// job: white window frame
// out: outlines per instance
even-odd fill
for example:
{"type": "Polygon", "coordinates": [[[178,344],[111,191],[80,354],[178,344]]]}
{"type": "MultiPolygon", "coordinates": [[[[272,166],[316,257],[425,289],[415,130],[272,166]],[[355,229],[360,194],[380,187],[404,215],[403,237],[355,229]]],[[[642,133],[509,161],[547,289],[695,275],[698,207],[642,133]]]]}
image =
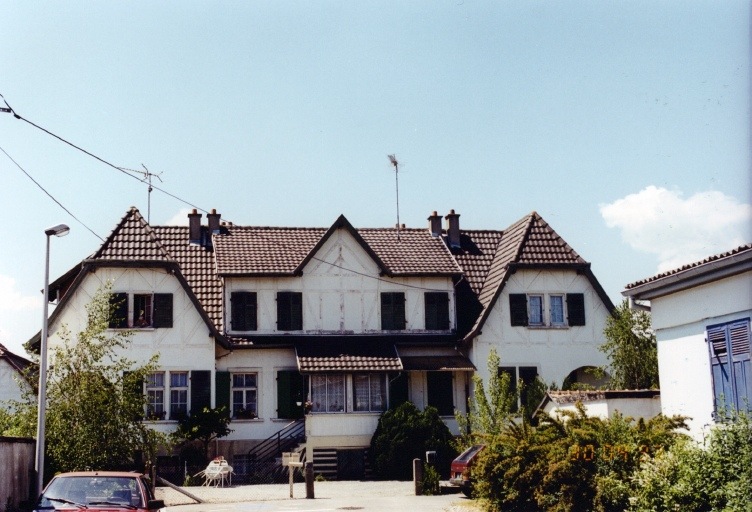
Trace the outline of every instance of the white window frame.
{"type": "Polygon", "coordinates": [[[528,325],[534,327],[546,326],[545,311],[545,294],[527,294],[528,304],[528,325]],[[538,300],[540,301],[536,308],[534,304],[538,300]],[[534,313],[537,313],[538,318],[535,319],[534,313]]]}
{"type": "Polygon", "coordinates": [[[147,405],[146,418],[154,420],[162,420],[165,418],[166,410],[165,404],[166,400],[165,371],[157,371],[148,373],[145,386],[146,388],[147,405]]]}
{"type": "Polygon", "coordinates": [[[176,420],[181,415],[187,415],[189,411],[189,403],[190,395],[189,391],[190,381],[190,373],[187,371],[170,371],[169,376],[169,419],[176,420]],[[185,378],[184,384],[181,382],[175,382],[175,378],[180,376],[184,376],[185,378]],[[184,410],[175,410],[175,405],[178,404],[184,405],[184,410]],[[183,398],[179,395],[184,395],[184,400],[180,398],[183,398]]]}
{"type": "Polygon", "coordinates": [[[343,413],[347,412],[347,375],[344,373],[325,373],[311,375],[310,381],[311,390],[310,394],[312,403],[312,412],[317,413],[343,413]]]}
{"type": "Polygon", "coordinates": [[[383,373],[354,373],[352,377],[353,412],[382,412],[387,409],[388,397],[387,375],[383,373]],[[380,405],[375,405],[375,400],[380,397],[380,405]],[[365,389],[360,388],[358,384],[362,385],[365,382],[365,389]],[[361,405],[360,400],[365,400],[365,406],[361,405]]]}
{"type": "Polygon", "coordinates": [[[548,295],[549,303],[549,324],[553,327],[563,327],[567,326],[566,305],[565,294],[557,293],[553,293],[548,295]],[[554,299],[560,299],[560,309],[559,309],[561,316],[560,320],[555,319],[554,299]]]}
{"type": "Polygon", "coordinates": [[[231,401],[232,417],[238,419],[253,419],[258,418],[259,400],[259,372],[251,371],[239,371],[235,372],[231,372],[231,388],[230,395],[231,401]],[[242,394],[242,401],[236,401],[236,393],[242,394]],[[243,382],[236,383],[236,377],[240,378],[242,376],[243,382]],[[253,377],[254,384],[249,384],[247,379],[253,377]],[[235,406],[242,402],[242,408],[235,406]],[[249,401],[249,395],[253,396],[254,399],[249,401]],[[249,403],[254,406],[249,408],[249,403]]]}

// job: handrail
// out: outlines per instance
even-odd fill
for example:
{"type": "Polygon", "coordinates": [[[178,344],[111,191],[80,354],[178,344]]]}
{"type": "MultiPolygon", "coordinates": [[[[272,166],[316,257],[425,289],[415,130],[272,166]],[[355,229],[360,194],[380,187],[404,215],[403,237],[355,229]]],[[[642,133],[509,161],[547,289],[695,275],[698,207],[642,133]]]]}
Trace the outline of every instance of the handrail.
{"type": "Polygon", "coordinates": [[[252,448],[248,451],[248,455],[253,459],[260,461],[272,460],[281,456],[282,452],[286,451],[301,442],[305,439],[305,419],[299,419],[288,424],[277,432],[252,448]]]}

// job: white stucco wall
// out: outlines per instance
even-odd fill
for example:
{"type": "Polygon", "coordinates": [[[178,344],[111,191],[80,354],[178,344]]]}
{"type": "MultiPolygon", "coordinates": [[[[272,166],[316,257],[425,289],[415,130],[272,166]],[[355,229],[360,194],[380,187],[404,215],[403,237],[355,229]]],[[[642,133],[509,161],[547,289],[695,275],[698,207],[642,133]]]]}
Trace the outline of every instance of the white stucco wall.
{"type": "Polygon", "coordinates": [[[703,440],[709,426],[713,424],[714,400],[709,351],[706,341],[706,330],[708,326],[752,317],[752,271],[736,276],[657,298],[651,301],[652,324],[657,334],[659,373],[663,414],[668,415],[680,415],[689,416],[690,435],[699,441],[703,440]]]}
{"type": "Polygon", "coordinates": [[[491,350],[495,349],[500,358],[502,366],[533,366],[538,368],[538,374],[549,385],[552,381],[561,387],[564,380],[572,371],[582,367],[607,365],[606,355],[597,349],[605,340],[603,332],[608,314],[608,310],[586,278],[573,271],[555,270],[522,270],[517,271],[509,280],[482,329],[482,333],[473,342],[471,359],[478,369],[478,375],[487,383],[489,378],[487,363],[491,350]],[[553,294],[584,293],[586,326],[564,327],[525,327],[511,326],[509,307],[509,295],[514,293],[540,294],[547,295],[553,294]]]}
{"type": "MultiPolygon", "coordinates": [[[[89,273],[81,284],[73,293],[67,306],[49,327],[48,346],[50,350],[62,345],[61,329],[64,325],[71,334],[72,341],[76,340],[76,335],[86,327],[86,307],[99,289],[107,282],[112,282],[111,292],[126,292],[130,295],[136,293],[173,293],[173,327],[134,329],[127,347],[117,352],[138,364],[145,364],[154,354],[159,356],[157,366],[164,371],[180,371],[207,370],[212,372],[212,403],[214,395],[215,342],[209,335],[208,328],[175,276],[161,269],[142,269],[100,268],[95,272],[89,273]]],[[[157,430],[170,431],[175,427],[176,422],[150,422],[157,430]]],[[[168,410],[169,394],[166,390],[165,406],[168,410]]],[[[189,410],[191,405],[189,392],[189,410]]]]}
{"type": "Polygon", "coordinates": [[[23,388],[28,388],[28,385],[20,377],[17,371],[4,359],[0,359],[0,408],[4,408],[4,402],[10,400],[15,400],[20,401],[23,397],[23,388]]]}
{"type": "MultiPolygon", "coordinates": [[[[276,334],[277,308],[276,296],[278,291],[289,291],[302,292],[303,304],[303,332],[307,334],[346,334],[381,333],[380,292],[404,292],[406,301],[405,309],[407,330],[425,332],[424,291],[446,291],[449,295],[450,329],[455,329],[455,316],[454,289],[450,278],[425,277],[391,278],[382,275],[372,259],[345,229],[338,229],[324,244],[304,269],[301,277],[257,278],[226,278],[224,303],[230,305],[231,293],[237,291],[253,291],[257,293],[258,328],[253,334],[276,334]]],[[[225,325],[231,327],[229,307],[226,312],[225,325]]]]}
{"type": "MultiPolygon", "coordinates": [[[[593,417],[598,417],[604,419],[613,417],[617,411],[625,417],[650,419],[661,413],[661,400],[659,396],[654,398],[615,398],[592,400],[583,402],[587,415],[593,417]]],[[[557,404],[550,400],[543,410],[547,413],[561,417],[561,412],[566,411],[575,412],[576,408],[575,403],[557,404]]]]}

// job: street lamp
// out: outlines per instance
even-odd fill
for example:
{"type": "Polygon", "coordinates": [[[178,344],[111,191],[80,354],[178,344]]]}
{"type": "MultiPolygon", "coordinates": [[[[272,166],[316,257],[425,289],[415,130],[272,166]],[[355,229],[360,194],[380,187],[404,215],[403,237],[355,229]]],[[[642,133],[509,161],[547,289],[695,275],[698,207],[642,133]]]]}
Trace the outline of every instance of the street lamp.
{"type": "Polygon", "coordinates": [[[48,318],[49,272],[50,236],[54,235],[58,237],[67,235],[71,229],[66,225],[60,224],[45,230],[46,240],[46,251],[43,305],[43,315],[40,348],[40,357],[38,401],[37,435],[35,468],[37,476],[37,493],[41,493],[43,488],[44,472],[45,423],[46,409],[46,390],[47,356],[48,318]]]}

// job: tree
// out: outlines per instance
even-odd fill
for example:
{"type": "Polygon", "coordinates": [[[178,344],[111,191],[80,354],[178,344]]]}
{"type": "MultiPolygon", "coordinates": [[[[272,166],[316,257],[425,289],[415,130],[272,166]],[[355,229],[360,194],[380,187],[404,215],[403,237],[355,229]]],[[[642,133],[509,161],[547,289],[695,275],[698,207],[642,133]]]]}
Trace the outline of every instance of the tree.
{"type": "Polygon", "coordinates": [[[516,416],[515,411],[519,394],[513,390],[509,374],[499,371],[500,359],[495,350],[492,349],[488,359],[487,366],[490,377],[488,387],[488,394],[481,376],[473,375],[474,392],[472,397],[468,399],[468,411],[467,416],[457,412],[456,418],[461,430],[472,438],[463,442],[466,446],[483,441],[483,438],[500,434],[505,426],[509,424],[516,416]]]}
{"type": "MultiPolygon", "coordinates": [[[[110,284],[99,289],[86,307],[87,321],[85,328],[74,337],[64,324],[60,331],[61,345],[50,349],[47,387],[46,430],[46,475],[63,471],[125,469],[134,467],[137,453],[154,454],[157,445],[167,443],[166,437],[151,430],[142,423],[145,400],[141,387],[148,373],[155,370],[158,356],[154,356],[147,364],[140,366],[119,354],[128,348],[130,341],[130,331],[108,331],[108,322],[114,306],[110,304],[110,284]]],[[[36,397],[30,391],[23,402],[15,404],[15,412],[22,420],[18,430],[30,429],[29,420],[36,417],[36,397]]]]}
{"type": "Polygon", "coordinates": [[[215,439],[224,437],[230,434],[233,430],[228,427],[231,420],[226,407],[223,406],[218,408],[210,408],[206,407],[200,411],[192,411],[190,415],[182,417],[179,421],[177,429],[173,434],[173,439],[179,442],[201,441],[202,451],[205,463],[208,459],[208,451],[210,443],[215,439]]]}
{"type": "Polygon", "coordinates": [[[648,313],[630,308],[626,298],[608,318],[604,334],[607,340],[599,349],[607,355],[611,379],[610,386],[614,389],[647,389],[659,387],[658,374],[657,347],[655,335],[651,328],[651,320],[648,313]]]}

